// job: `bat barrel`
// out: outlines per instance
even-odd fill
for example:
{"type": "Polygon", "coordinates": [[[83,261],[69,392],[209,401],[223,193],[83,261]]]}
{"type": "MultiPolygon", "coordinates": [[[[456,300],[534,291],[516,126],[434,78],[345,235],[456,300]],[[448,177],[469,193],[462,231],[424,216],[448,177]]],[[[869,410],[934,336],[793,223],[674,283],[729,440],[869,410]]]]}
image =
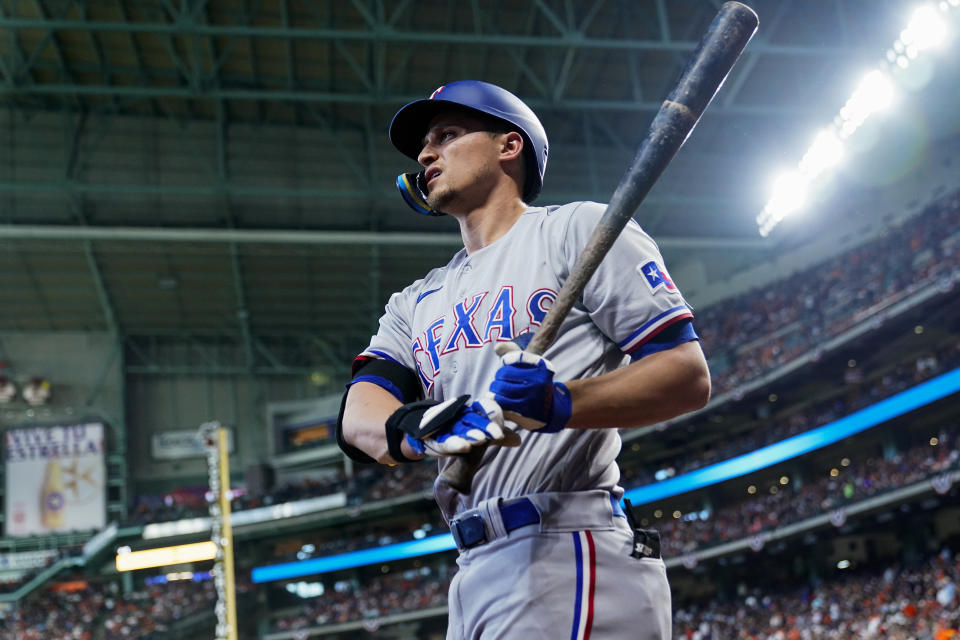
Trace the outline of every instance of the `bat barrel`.
{"type": "Polygon", "coordinates": [[[720,9],[681,74],[680,79],[665,101],[679,103],[690,111],[696,121],[701,116],[758,27],[758,15],[750,8],[738,2],[727,2],[720,9]]]}
{"type": "Polygon", "coordinates": [[[690,134],[756,30],[759,18],[752,9],[738,2],[727,2],[722,6],[682,72],[680,78],[657,114],[631,165],[612,196],[607,210],[610,219],[601,219],[599,227],[609,226],[613,235],[612,241],[635,211],[690,134]]]}

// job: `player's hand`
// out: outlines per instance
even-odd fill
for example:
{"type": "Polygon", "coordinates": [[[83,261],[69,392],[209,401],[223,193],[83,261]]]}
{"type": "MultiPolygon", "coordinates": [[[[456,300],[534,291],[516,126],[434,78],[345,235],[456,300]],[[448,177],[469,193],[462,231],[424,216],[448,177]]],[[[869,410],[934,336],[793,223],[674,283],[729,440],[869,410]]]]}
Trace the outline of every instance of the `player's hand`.
{"type": "Polygon", "coordinates": [[[523,428],[544,433],[554,433],[563,429],[571,417],[572,405],[569,391],[563,383],[553,381],[555,370],[552,364],[546,358],[523,351],[514,342],[503,342],[496,345],[496,353],[501,356],[501,364],[489,389],[495,401],[502,407],[505,418],[523,428]]]}
{"type": "Polygon", "coordinates": [[[485,398],[471,402],[468,395],[442,402],[429,400],[406,404],[399,408],[387,421],[406,433],[406,441],[417,454],[438,457],[464,454],[476,446],[491,443],[507,446],[518,446],[520,441],[519,436],[511,429],[504,426],[503,412],[493,399],[485,398]]]}

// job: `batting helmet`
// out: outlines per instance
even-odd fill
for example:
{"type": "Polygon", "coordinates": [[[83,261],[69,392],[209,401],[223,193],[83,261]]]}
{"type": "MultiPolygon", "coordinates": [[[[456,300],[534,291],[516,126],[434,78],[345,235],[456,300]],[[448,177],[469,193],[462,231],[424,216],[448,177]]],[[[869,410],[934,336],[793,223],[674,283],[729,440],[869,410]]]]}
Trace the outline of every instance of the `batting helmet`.
{"type": "MultiPolygon", "coordinates": [[[[471,80],[463,80],[443,85],[434,91],[428,99],[411,102],[400,109],[393,118],[389,131],[390,138],[395,147],[405,155],[416,160],[422,149],[422,142],[430,122],[437,113],[452,106],[461,107],[491,116],[507,123],[523,137],[526,166],[526,179],[523,191],[523,199],[528,203],[533,201],[541,191],[548,155],[548,139],[542,124],[532,110],[516,96],[503,88],[486,82],[471,80]]],[[[422,173],[400,174],[397,179],[397,186],[406,203],[420,213],[438,215],[426,203],[426,192],[422,173]]]]}

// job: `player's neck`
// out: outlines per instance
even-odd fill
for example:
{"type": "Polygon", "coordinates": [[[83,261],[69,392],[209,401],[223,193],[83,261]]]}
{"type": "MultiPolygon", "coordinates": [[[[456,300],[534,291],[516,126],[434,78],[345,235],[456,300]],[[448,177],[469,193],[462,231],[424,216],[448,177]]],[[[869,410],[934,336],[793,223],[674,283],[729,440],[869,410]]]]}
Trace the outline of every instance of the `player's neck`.
{"type": "Polygon", "coordinates": [[[467,253],[472,253],[485,247],[497,241],[508,232],[528,207],[517,197],[513,201],[476,209],[465,215],[457,216],[460,226],[461,234],[467,253]]]}
{"type": "Polygon", "coordinates": [[[508,232],[528,207],[519,197],[515,188],[495,188],[490,190],[482,203],[459,215],[453,214],[460,226],[461,234],[467,252],[471,253],[494,243],[508,232]]]}

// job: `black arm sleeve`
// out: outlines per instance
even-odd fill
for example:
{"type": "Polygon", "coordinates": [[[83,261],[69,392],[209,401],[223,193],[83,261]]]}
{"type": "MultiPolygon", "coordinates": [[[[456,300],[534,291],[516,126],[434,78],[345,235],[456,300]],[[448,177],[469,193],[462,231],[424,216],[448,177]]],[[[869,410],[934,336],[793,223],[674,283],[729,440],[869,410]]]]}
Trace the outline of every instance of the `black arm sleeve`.
{"type": "Polygon", "coordinates": [[[336,436],[338,445],[345,454],[354,461],[366,464],[373,464],[377,461],[362,451],[346,442],[343,436],[343,428],[342,424],[347,396],[352,385],[359,381],[367,381],[382,387],[403,403],[412,402],[423,398],[422,388],[415,372],[397,362],[376,358],[359,358],[354,363],[352,379],[348,384],[343,396],[336,426],[336,436]]]}

